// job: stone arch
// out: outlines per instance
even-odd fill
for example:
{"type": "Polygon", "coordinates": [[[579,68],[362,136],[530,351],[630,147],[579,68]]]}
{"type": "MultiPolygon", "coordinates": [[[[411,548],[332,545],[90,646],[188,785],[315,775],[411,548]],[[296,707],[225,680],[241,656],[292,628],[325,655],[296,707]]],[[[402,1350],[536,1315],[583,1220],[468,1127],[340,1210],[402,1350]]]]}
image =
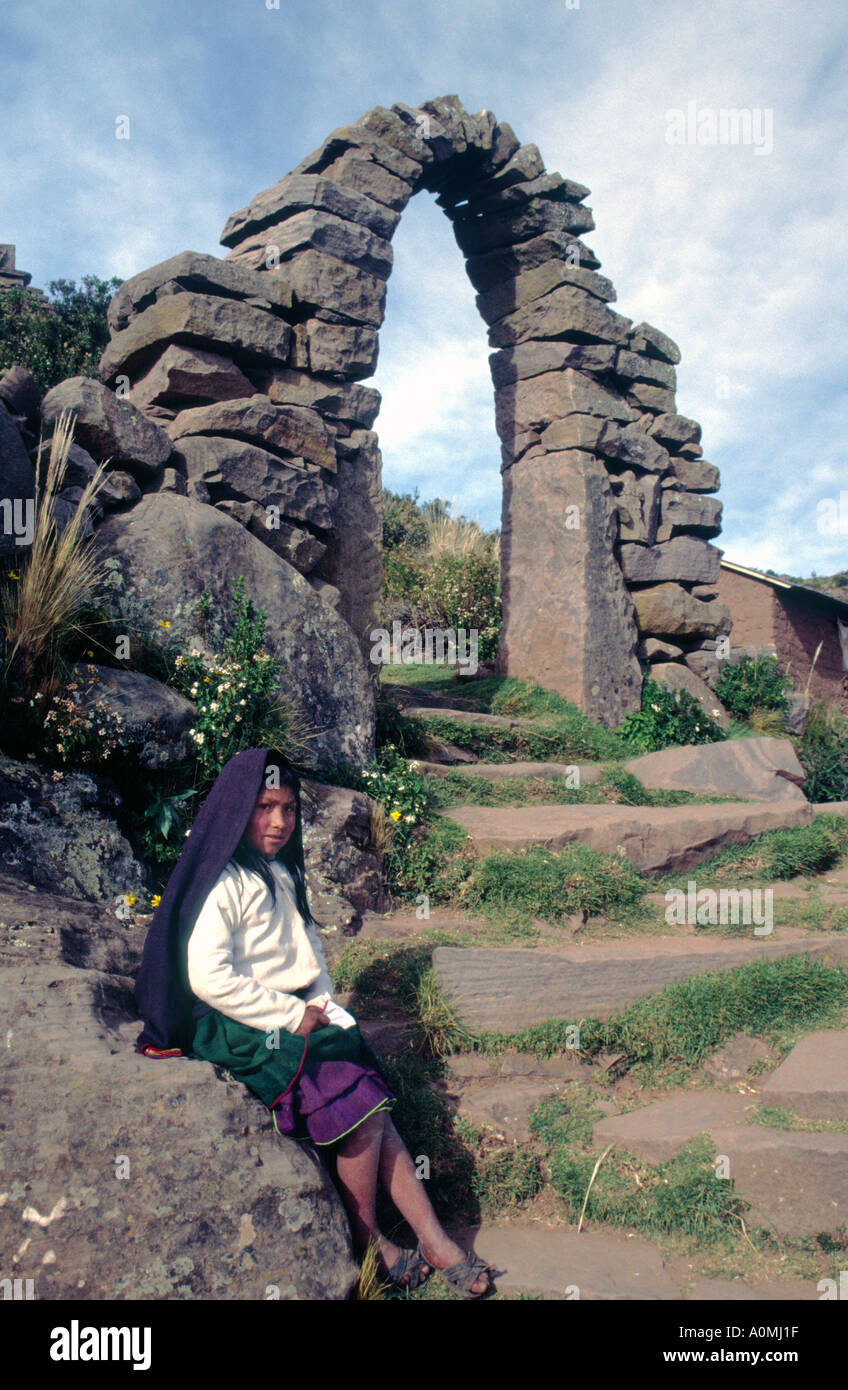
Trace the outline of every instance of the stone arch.
{"type": "Polygon", "coordinates": [[[720,552],[706,540],[719,532],[718,472],[701,458],[699,425],[675,413],[677,345],[649,324],[636,325],[609,307],[617,295],[582,236],[595,227],[584,186],[546,171],[537,146],[520,144],[510,127],[486,111],[471,116],[452,95],[412,107],[377,108],[332,134],[292,171],[229,218],[223,233],[224,259],[186,252],[124,284],[109,309],[112,338],[101,365],[103,380],[128,386],[130,402],[166,427],[177,448],[187,491],[222,508],[279,551],[346,620],[367,652],[381,585],[381,463],[375,425],[380,394],[362,383],[375,369],[392,257],[391,239],[410,197],[427,189],[450,218],[489,336],[503,479],[502,570],[504,617],[499,666],[508,673],[542,682],[611,727],[640,702],[640,655],[705,664],[721,620],[704,596],[717,580],[720,552]],[[283,530],[267,531],[268,497],[279,494],[283,530]],[[268,462],[277,470],[269,494],[268,462]]]}

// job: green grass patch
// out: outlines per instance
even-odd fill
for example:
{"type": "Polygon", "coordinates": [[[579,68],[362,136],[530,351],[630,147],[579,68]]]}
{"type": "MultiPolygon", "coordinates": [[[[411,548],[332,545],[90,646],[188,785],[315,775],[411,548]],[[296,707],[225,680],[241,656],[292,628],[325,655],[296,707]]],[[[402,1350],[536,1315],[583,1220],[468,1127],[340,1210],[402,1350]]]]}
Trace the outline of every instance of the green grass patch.
{"type": "Polygon", "coordinates": [[[461,768],[452,769],[445,774],[428,774],[425,779],[428,793],[434,806],[444,810],[461,805],[514,806],[537,804],[618,804],[636,806],[674,806],[688,804],[713,804],[736,800],[731,797],[704,797],[684,791],[648,789],[618,764],[603,768],[600,781],[572,786],[572,776],[531,776],[490,779],[461,768]]]}
{"type": "Polygon", "coordinates": [[[763,1105],[759,1105],[749,1119],[751,1123],[766,1127],[803,1132],[825,1132],[848,1133],[848,1120],[823,1119],[815,1120],[800,1116],[786,1108],[763,1105]]]}
{"type": "Polygon", "coordinates": [[[578,843],[556,852],[536,846],[517,852],[491,852],[473,863],[458,892],[458,900],[463,907],[486,914],[529,920],[537,918],[557,924],[573,914],[584,911],[592,915],[624,910],[640,902],[644,891],[644,880],[624,857],[602,854],[578,843]]]}
{"type": "Polygon", "coordinates": [[[797,876],[818,874],[840,863],[848,851],[848,819],[837,814],[824,814],[808,825],[763,832],[744,844],[732,846],[688,872],[684,880],[680,875],[658,876],[651,880],[651,888],[660,890],[667,886],[679,887],[696,876],[700,885],[713,881],[737,884],[747,879],[786,880],[797,876]]]}
{"type": "Polygon", "coordinates": [[[451,719],[447,710],[416,717],[428,734],[442,741],[470,751],[481,761],[497,762],[510,761],[544,761],[605,760],[626,757],[627,749],[614,734],[597,725],[575,708],[570,715],[515,727],[502,727],[461,723],[451,719]]]}
{"type": "Polygon", "coordinates": [[[609,1152],[594,1172],[601,1152],[579,1153],[564,1147],[555,1147],[549,1158],[552,1186],[566,1204],[573,1219],[578,1220],[585,1204],[585,1218],[615,1226],[631,1226],[648,1234],[677,1233],[703,1244],[726,1242],[738,1236],[740,1220],[749,1205],[735,1193],[730,1182],[716,1176],[714,1143],[705,1134],[688,1142],[668,1161],[654,1166],[622,1151],[609,1152]]]}

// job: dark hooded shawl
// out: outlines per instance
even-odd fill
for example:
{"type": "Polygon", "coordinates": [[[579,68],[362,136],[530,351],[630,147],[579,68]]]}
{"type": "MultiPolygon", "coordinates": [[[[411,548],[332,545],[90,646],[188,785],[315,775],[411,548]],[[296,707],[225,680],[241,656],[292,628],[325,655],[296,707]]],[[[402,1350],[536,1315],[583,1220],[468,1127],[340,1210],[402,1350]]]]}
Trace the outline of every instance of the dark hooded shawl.
{"type": "Polygon", "coordinates": [[[224,765],[197,815],[179,859],[172,872],[150,925],[135,986],[135,996],[144,1027],[135,1044],[139,1051],[174,1055],[190,1052],[197,1018],[209,1010],[190,990],[187,969],[187,942],[204,902],[242,838],[263,785],[268,750],[251,748],[239,752],[224,765]]]}

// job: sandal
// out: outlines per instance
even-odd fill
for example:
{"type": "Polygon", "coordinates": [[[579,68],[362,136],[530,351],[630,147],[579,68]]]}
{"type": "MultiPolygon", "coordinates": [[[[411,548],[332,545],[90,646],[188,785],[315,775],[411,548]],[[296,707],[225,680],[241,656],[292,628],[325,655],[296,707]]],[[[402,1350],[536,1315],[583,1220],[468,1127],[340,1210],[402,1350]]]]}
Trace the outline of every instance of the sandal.
{"type": "Polygon", "coordinates": [[[391,1268],[385,1270],[385,1274],[393,1286],[414,1291],[422,1285],[430,1275],[421,1273],[421,1265],[427,1265],[431,1274],[432,1268],[422,1254],[420,1244],[417,1244],[414,1250],[402,1249],[399,1258],[391,1268]],[[403,1282],[408,1273],[409,1279],[403,1282]]]}
{"type": "Polygon", "coordinates": [[[492,1292],[495,1287],[495,1279],[506,1272],[505,1270],[495,1270],[472,1251],[469,1251],[464,1260],[450,1267],[437,1269],[437,1272],[452,1290],[464,1298],[473,1299],[481,1298],[492,1292]],[[488,1280],[488,1288],[474,1293],[472,1286],[484,1274],[488,1280]]]}

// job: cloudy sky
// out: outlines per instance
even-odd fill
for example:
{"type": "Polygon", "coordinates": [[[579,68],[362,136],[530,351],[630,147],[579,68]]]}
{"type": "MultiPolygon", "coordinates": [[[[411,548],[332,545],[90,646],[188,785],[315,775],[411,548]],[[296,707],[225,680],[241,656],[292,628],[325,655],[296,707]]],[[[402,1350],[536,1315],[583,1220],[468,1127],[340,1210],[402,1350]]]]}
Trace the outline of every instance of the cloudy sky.
{"type": "MultiPolygon", "coordinates": [[[[680,344],[678,410],[701,421],[705,456],[721,467],[725,554],[740,563],[806,576],[848,568],[848,345],[845,274],[848,257],[848,148],[846,120],[848,8],[836,0],[483,0],[198,0],[3,0],[0,27],[2,241],[16,243],[18,264],[44,289],[53,278],[130,276],[184,249],[223,255],[217,239],[229,214],[294,166],[329,133],[372,107],[456,92],[472,113],[486,107],[539,147],[548,169],[589,185],[597,230],[586,238],[618,290],[617,311],[661,327],[680,344]],[[695,131],[730,108],[752,113],[750,143],[671,143],[673,111],[693,112],[695,131]],[[117,118],[129,117],[130,139],[116,139],[117,118]]],[[[385,401],[378,421],[387,487],[447,498],[488,527],[500,524],[500,476],[485,332],[449,224],[426,193],[412,202],[394,238],[395,262],[376,378],[385,401]]]]}

